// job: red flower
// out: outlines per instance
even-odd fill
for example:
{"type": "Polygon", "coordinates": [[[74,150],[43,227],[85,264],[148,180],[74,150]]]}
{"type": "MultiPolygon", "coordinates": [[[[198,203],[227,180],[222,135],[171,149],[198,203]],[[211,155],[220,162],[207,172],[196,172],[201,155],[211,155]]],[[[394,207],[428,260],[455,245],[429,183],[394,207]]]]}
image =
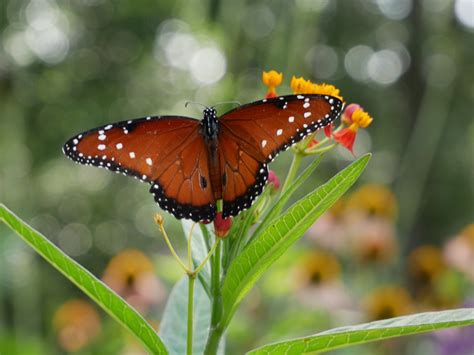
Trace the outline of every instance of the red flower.
{"type": "Polygon", "coordinates": [[[333,129],[333,125],[332,123],[324,127],[324,132],[326,136],[326,137],[331,138],[332,133],[333,129]]]}
{"type": "Polygon", "coordinates": [[[273,170],[269,170],[268,181],[269,184],[273,184],[273,186],[275,190],[279,188],[280,186],[280,181],[278,177],[273,170]]]}
{"type": "Polygon", "coordinates": [[[353,130],[349,127],[350,128],[345,128],[340,131],[333,134],[333,136],[334,140],[342,145],[346,148],[352,153],[353,153],[353,146],[355,141],[357,130],[353,130]]]}
{"type": "Polygon", "coordinates": [[[218,212],[214,220],[214,225],[215,235],[219,238],[224,238],[228,235],[232,225],[232,219],[231,217],[227,218],[223,218],[222,213],[223,212],[218,212]]]}
{"type": "Polygon", "coordinates": [[[360,105],[356,104],[351,104],[346,107],[342,116],[342,122],[350,127],[345,128],[338,132],[335,132],[333,135],[334,140],[342,145],[348,149],[353,154],[353,147],[358,129],[368,127],[372,123],[373,119],[368,113],[364,111],[360,105]]]}

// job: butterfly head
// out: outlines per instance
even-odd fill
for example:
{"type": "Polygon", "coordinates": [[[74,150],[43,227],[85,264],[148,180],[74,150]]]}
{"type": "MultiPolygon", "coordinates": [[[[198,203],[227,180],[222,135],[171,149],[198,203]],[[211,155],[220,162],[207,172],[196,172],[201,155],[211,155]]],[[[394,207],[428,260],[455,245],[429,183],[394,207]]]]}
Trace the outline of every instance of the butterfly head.
{"type": "Polygon", "coordinates": [[[216,110],[212,107],[210,108],[206,108],[203,112],[203,119],[202,121],[203,131],[207,139],[215,139],[217,136],[218,131],[217,114],[216,110]]]}

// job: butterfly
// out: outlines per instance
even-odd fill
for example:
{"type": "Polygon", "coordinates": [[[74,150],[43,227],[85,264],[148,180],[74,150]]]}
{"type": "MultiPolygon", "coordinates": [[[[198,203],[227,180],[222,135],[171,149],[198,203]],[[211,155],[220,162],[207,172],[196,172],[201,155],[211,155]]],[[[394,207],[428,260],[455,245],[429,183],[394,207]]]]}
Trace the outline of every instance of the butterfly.
{"type": "Polygon", "coordinates": [[[202,120],[179,116],[151,116],[109,124],[78,134],[67,141],[62,150],[70,159],[82,164],[95,166],[136,178],[151,185],[150,192],[160,207],[178,218],[190,219],[197,222],[214,220],[216,213],[216,202],[221,199],[223,217],[235,216],[252,205],[257,196],[262,193],[268,177],[268,165],[277,154],[319,129],[328,125],[339,117],[343,106],[343,102],[332,96],[312,94],[283,96],[261,100],[240,106],[218,117],[214,107],[204,109],[202,120]]]}

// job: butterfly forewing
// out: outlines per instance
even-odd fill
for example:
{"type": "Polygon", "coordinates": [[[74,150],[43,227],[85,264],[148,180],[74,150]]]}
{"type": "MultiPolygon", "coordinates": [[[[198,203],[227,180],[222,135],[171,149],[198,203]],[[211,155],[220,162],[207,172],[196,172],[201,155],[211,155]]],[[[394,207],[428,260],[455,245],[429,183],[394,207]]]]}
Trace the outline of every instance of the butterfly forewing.
{"type": "Polygon", "coordinates": [[[215,213],[215,203],[210,187],[203,188],[203,180],[209,181],[209,169],[207,159],[207,152],[203,137],[199,132],[200,121],[186,117],[166,116],[164,117],[150,117],[125,121],[100,127],[83,133],[72,138],[64,145],[63,149],[66,155],[79,163],[101,167],[127,175],[132,176],[152,184],[150,192],[154,195],[156,202],[163,208],[179,218],[189,218],[197,221],[203,219],[212,219],[215,213]]]}
{"type": "Polygon", "coordinates": [[[222,194],[224,205],[223,211],[224,217],[231,215],[236,215],[243,210],[248,208],[262,191],[268,176],[267,164],[281,151],[301,140],[310,134],[334,121],[340,114],[343,104],[339,99],[330,96],[316,95],[290,95],[260,101],[239,107],[225,114],[220,118],[219,149],[223,179],[222,194]]]}
{"type": "Polygon", "coordinates": [[[309,134],[329,124],[339,116],[343,106],[342,102],[335,97],[311,94],[305,95],[291,95],[262,100],[235,109],[223,115],[220,120],[220,125],[227,128],[243,141],[252,145],[257,149],[270,161],[282,150],[301,140],[309,134]]]}

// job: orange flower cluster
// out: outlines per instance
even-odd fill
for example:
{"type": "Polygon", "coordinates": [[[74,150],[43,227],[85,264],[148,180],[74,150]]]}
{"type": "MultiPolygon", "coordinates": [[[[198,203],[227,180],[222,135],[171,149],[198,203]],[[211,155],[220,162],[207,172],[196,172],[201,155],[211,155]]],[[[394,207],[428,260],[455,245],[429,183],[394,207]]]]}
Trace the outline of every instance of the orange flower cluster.
{"type": "MultiPolygon", "coordinates": [[[[346,148],[353,154],[353,148],[359,128],[366,128],[372,123],[373,119],[359,104],[348,104],[342,114],[342,124],[335,130],[332,124],[325,127],[324,130],[326,137],[332,139],[346,148]]],[[[293,76],[290,85],[294,94],[315,94],[332,96],[344,101],[340,94],[340,90],[333,85],[324,83],[318,84],[312,82],[302,77],[297,77],[293,76]]],[[[278,96],[275,88],[283,82],[283,74],[273,70],[262,73],[262,81],[268,88],[265,98],[273,98],[278,96]]],[[[319,143],[314,137],[308,145],[309,150],[317,147],[319,143]]]]}

